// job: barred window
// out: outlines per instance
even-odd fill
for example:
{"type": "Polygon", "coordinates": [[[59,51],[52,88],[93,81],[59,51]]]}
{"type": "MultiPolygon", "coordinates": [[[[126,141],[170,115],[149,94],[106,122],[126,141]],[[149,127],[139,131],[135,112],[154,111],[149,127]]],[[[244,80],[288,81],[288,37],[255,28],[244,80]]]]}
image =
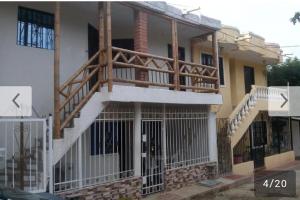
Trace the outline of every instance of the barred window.
{"type": "Polygon", "coordinates": [[[23,7],[18,7],[18,16],[17,39],[17,44],[19,45],[31,47],[47,49],[52,50],[54,49],[54,16],[53,14],[23,7]]]}

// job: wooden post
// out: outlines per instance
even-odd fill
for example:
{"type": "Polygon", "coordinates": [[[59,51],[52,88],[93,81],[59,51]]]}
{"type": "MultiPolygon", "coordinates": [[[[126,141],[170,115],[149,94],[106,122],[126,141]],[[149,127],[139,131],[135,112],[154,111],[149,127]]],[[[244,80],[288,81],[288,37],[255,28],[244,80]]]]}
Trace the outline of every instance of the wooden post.
{"type": "Polygon", "coordinates": [[[213,57],[213,65],[216,69],[216,75],[214,75],[218,78],[215,85],[215,89],[219,89],[220,82],[219,71],[219,61],[218,48],[218,44],[216,32],[215,31],[212,35],[212,41],[213,57]]]}
{"type": "Polygon", "coordinates": [[[103,2],[99,2],[98,4],[99,20],[98,18],[99,41],[99,59],[98,57],[99,69],[98,80],[100,80],[99,91],[101,90],[103,78],[103,67],[102,67],[105,61],[104,59],[105,59],[103,50],[105,49],[104,40],[105,40],[104,27],[104,7],[103,2]]]}
{"type": "MultiPolygon", "coordinates": [[[[193,64],[195,60],[194,56],[196,55],[194,55],[195,49],[195,41],[196,40],[192,39],[190,41],[190,47],[191,61],[193,64]]],[[[197,79],[198,78],[192,77],[191,78],[191,82],[192,86],[195,86],[197,79]]],[[[193,88],[192,91],[194,92],[197,90],[193,88]]]]}
{"type": "Polygon", "coordinates": [[[172,22],[172,53],[174,61],[173,65],[174,73],[174,80],[175,90],[180,90],[179,75],[179,71],[178,54],[178,37],[177,28],[177,24],[176,20],[173,19],[172,22]]]}
{"type": "Polygon", "coordinates": [[[106,51],[107,56],[106,57],[107,61],[108,73],[108,92],[110,92],[112,91],[113,81],[113,73],[112,54],[112,44],[111,25],[111,2],[105,2],[105,25],[106,39],[105,37],[106,45],[106,51]]]}
{"type": "Polygon", "coordinates": [[[55,41],[54,56],[54,124],[55,138],[60,138],[61,136],[60,125],[61,127],[60,118],[60,113],[59,109],[60,105],[60,98],[59,94],[60,82],[60,44],[60,31],[61,33],[60,24],[60,2],[56,2],[55,7],[55,22],[54,26],[55,38],[54,43],[55,41]]]}

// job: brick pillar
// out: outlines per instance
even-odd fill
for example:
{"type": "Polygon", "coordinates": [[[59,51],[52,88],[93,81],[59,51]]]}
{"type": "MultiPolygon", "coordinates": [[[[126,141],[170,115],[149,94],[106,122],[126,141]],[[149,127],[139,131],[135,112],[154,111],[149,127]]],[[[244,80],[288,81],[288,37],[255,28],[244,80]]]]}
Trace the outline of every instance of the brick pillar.
{"type": "MultiPolygon", "coordinates": [[[[147,13],[140,11],[135,11],[135,17],[134,36],[134,50],[139,52],[148,53],[148,18],[147,13]]],[[[136,79],[137,80],[144,81],[148,81],[148,74],[147,70],[137,69],[135,69],[136,71],[135,75],[136,79]]],[[[144,86],[146,85],[142,85],[140,86],[144,86]]]]}

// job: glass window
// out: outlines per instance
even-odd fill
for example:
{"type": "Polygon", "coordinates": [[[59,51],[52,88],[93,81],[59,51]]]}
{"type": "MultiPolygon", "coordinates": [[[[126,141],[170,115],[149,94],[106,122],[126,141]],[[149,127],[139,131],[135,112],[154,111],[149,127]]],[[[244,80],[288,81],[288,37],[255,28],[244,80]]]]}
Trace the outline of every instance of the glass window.
{"type": "Polygon", "coordinates": [[[48,49],[53,50],[54,48],[54,16],[53,14],[22,7],[18,7],[18,15],[17,38],[17,44],[19,45],[38,48],[48,49]]]}

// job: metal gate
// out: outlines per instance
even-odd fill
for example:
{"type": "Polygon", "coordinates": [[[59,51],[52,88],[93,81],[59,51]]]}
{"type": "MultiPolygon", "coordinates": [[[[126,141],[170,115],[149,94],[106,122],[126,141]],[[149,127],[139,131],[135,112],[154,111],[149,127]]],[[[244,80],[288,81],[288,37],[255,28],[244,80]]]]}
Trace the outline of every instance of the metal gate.
{"type": "Polygon", "coordinates": [[[267,135],[266,122],[264,121],[256,121],[252,123],[250,128],[251,140],[251,146],[252,158],[254,162],[254,167],[257,168],[263,167],[265,163],[264,164],[265,150],[265,146],[267,143],[267,135]]]}
{"type": "Polygon", "coordinates": [[[141,130],[142,136],[142,157],[141,161],[142,167],[142,176],[143,180],[142,191],[143,194],[148,194],[161,191],[163,188],[163,170],[162,147],[163,143],[162,130],[162,120],[142,120],[142,125],[141,130]]]}
{"type": "Polygon", "coordinates": [[[11,118],[3,119],[0,119],[0,185],[19,189],[30,192],[46,192],[48,175],[51,170],[47,170],[46,166],[51,166],[47,157],[47,152],[51,153],[52,145],[47,145],[47,141],[51,144],[52,135],[51,134],[51,128],[47,130],[47,119],[35,118],[11,118]]]}
{"type": "Polygon", "coordinates": [[[218,172],[220,176],[223,176],[228,175],[232,173],[232,163],[231,144],[230,137],[228,137],[228,120],[225,118],[218,118],[217,121],[217,137],[218,157],[218,172]]]}

